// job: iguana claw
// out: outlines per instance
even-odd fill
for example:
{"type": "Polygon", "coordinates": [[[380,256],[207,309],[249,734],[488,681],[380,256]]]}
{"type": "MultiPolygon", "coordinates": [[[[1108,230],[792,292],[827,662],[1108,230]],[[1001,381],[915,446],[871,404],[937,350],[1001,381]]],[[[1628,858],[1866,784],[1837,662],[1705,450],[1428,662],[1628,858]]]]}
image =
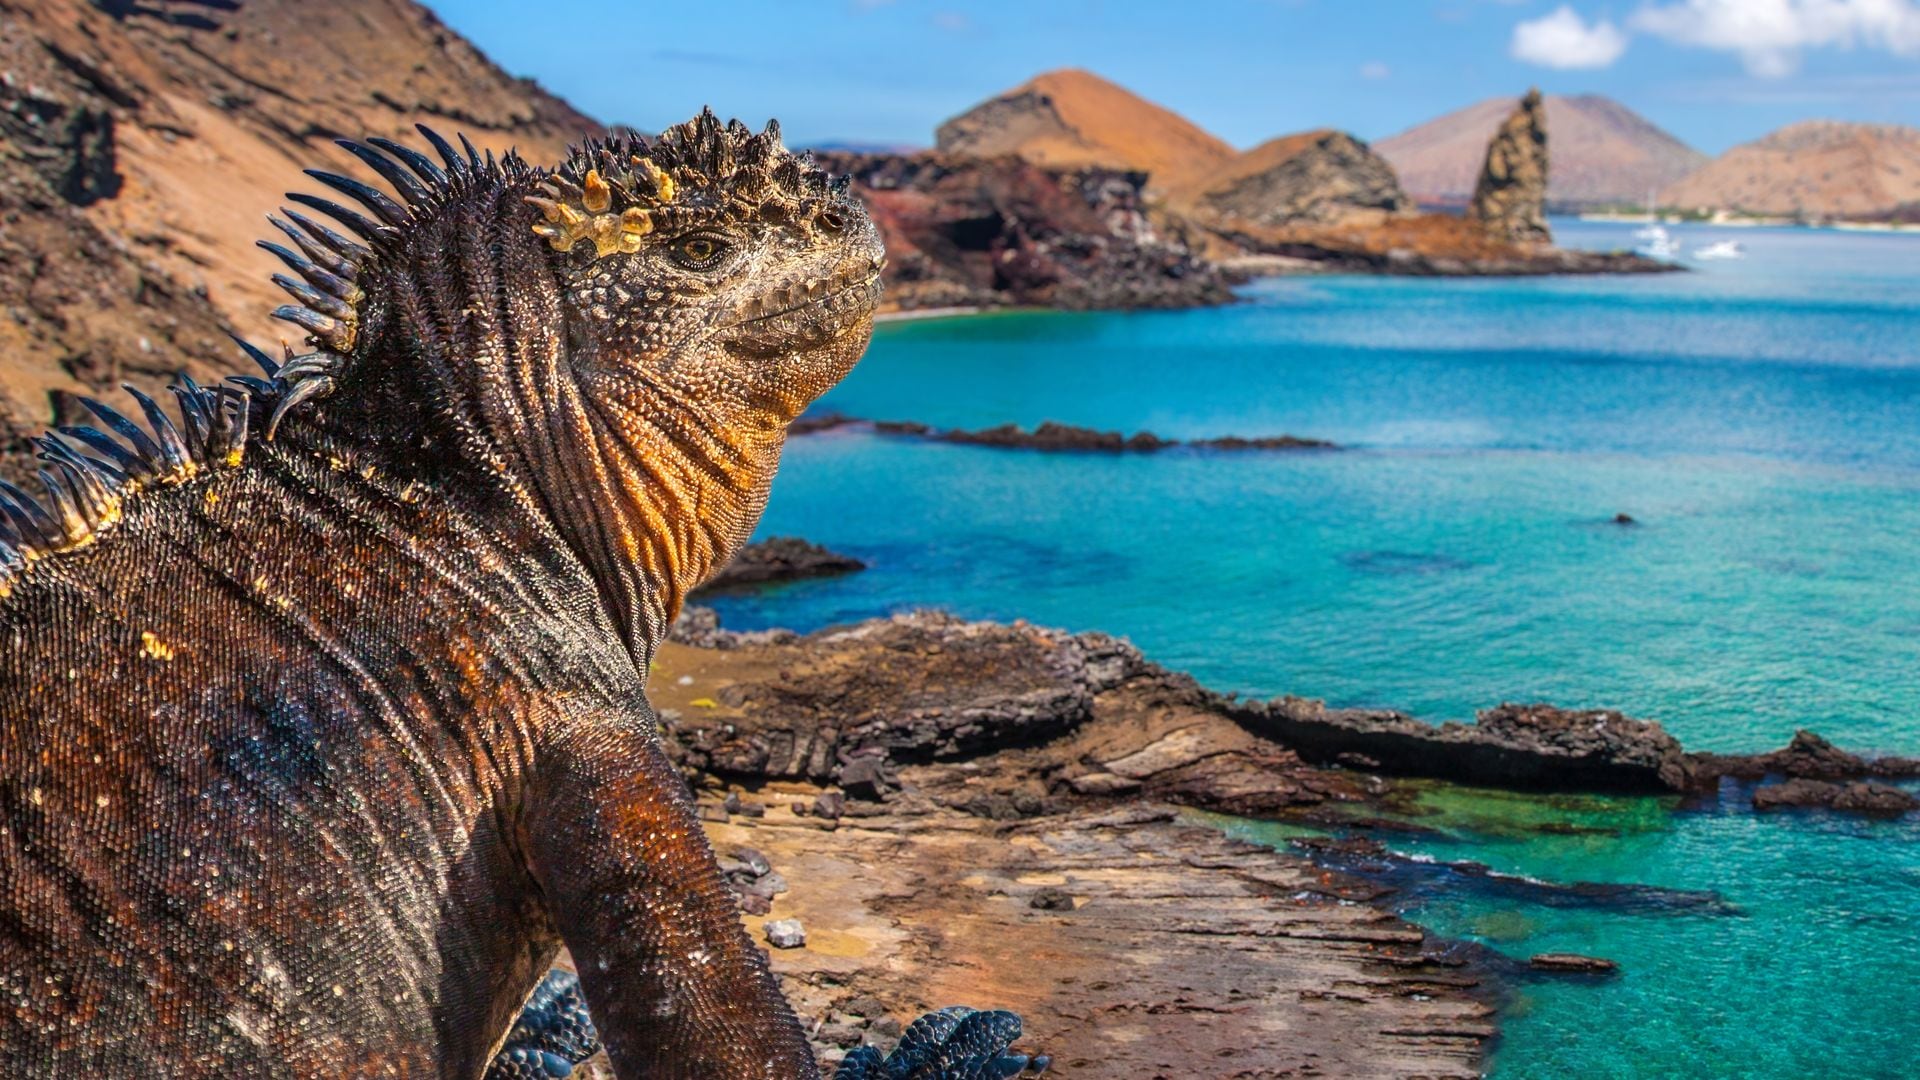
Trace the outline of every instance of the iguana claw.
{"type": "Polygon", "coordinates": [[[1019,1017],[1007,1011],[977,1011],[963,1007],[950,1007],[922,1016],[909,1027],[893,1052],[883,1058],[876,1048],[864,1045],[846,1056],[835,1074],[835,1080],[1002,1080],[1023,1074],[1034,1075],[1045,1071],[1051,1060],[1045,1055],[1031,1056],[1007,1051],[1023,1030],[1019,1017]]]}

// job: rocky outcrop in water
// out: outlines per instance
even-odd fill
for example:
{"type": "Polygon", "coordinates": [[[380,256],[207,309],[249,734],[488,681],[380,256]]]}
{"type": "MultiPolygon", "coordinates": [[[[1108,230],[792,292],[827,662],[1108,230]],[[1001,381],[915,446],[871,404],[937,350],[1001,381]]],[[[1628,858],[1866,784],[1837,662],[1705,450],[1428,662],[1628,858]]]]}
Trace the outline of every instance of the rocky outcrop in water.
{"type": "Polygon", "coordinates": [[[745,545],[728,563],[705,582],[696,592],[696,596],[760,585],[853,573],[866,569],[867,564],[858,559],[838,553],[803,539],[792,537],[772,537],[745,545]]]}
{"type": "Polygon", "coordinates": [[[1800,729],[1787,746],[1777,751],[1748,755],[1694,754],[1694,770],[1699,783],[1710,783],[1724,776],[1756,781],[1768,776],[1827,781],[1920,777],[1920,758],[1886,757],[1871,759],[1840,749],[1816,733],[1800,729]]]}
{"type": "Polygon", "coordinates": [[[1181,448],[1214,451],[1337,449],[1335,442],[1289,435],[1244,437],[1228,436],[1189,440],[1167,439],[1148,431],[1126,434],[1045,421],[1030,431],[1012,423],[978,430],[942,429],[914,421],[868,421],[833,413],[803,416],[790,427],[790,434],[803,435],[839,429],[863,429],[879,434],[963,445],[1056,452],[1149,453],[1181,448]]]}
{"type": "Polygon", "coordinates": [[[1223,700],[1222,707],[1247,727],[1297,751],[1309,760],[1404,775],[1436,777],[1465,783],[1514,788],[1560,790],[1672,791],[1692,787],[1694,766],[1680,744],[1656,723],[1636,720],[1610,710],[1566,710],[1543,704],[1506,704],[1480,712],[1477,724],[1429,724],[1397,712],[1330,708],[1317,701],[1288,697],[1267,702],[1223,700]]]}
{"type": "Polygon", "coordinates": [[[1485,163],[1467,212],[1469,217],[1495,238],[1509,243],[1546,245],[1552,243],[1545,212],[1549,163],[1545,112],[1540,92],[1533,88],[1507,118],[1489,143],[1485,163]]]}

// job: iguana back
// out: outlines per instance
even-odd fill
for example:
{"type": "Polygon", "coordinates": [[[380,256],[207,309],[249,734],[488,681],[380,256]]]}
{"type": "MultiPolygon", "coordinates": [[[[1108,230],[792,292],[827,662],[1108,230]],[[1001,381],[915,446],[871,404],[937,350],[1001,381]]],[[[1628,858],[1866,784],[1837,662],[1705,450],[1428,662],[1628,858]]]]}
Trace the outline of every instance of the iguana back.
{"type": "Polygon", "coordinates": [[[778,141],[706,114],[659,137],[588,143],[554,173],[433,142],[439,160],[382,140],[349,145],[389,190],[315,172],[363,209],[293,195],[340,224],[288,214],[282,283],[298,302],[276,313],[307,331],[308,352],[274,360],[245,345],[266,373],[210,390],[183,383],[175,416],[142,398],[142,423],[93,402],[100,424],[43,439],[45,496],[0,487],[0,1068],[16,1076],[478,1076],[563,940],[573,950],[592,1011],[622,1076],[797,1077],[818,1074],[801,1031],[744,931],[645,704],[644,673],[684,595],[746,539],[765,501],[788,421],[850,369],[868,340],[882,253],[860,205],[778,141]]]}

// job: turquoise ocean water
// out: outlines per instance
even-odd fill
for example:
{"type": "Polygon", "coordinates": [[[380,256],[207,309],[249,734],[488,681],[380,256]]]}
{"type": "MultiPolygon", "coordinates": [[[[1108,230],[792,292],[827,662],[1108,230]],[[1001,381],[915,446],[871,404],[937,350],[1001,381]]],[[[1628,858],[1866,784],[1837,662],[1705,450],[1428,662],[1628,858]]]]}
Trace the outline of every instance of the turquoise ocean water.
{"type": "MultiPolygon", "coordinates": [[[[762,533],[802,535],[869,560],[868,573],[720,601],[727,626],[810,628],[918,606],[1118,633],[1217,688],[1398,708],[1438,722],[1508,699],[1613,707],[1660,720],[1694,749],[1770,749],[1808,726],[1853,749],[1920,755],[1920,237],[1748,229],[1749,259],[1654,277],[1447,281],[1331,277],[1265,280],[1231,308],[1177,313],[1008,314],[883,326],[868,357],[822,407],[867,417],[969,427],[1048,420],[1180,437],[1289,433],[1333,439],[1338,453],[1041,455],[830,433],[792,442],[762,533]]],[[[1518,987],[1492,1067],[1497,1076],[1920,1076],[1920,824],[1746,813],[1742,790],[1704,808],[1651,799],[1523,797],[1434,785],[1412,811],[1440,836],[1393,842],[1398,850],[1558,881],[1634,882],[1721,893],[1737,915],[1533,906],[1460,888],[1407,897],[1412,918],[1514,955],[1567,949],[1619,959],[1625,974],[1601,983],[1529,982],[1518,987]]],[[[1630,247],[1627,227],[1557,222],[1562,243],[1630,247]]],[[[1730,234],[1677,229],[1689,247],[1730,234]]],[[[1246,822],[1235,829],[1281,843],[1280,831],[1246,822]]]]}

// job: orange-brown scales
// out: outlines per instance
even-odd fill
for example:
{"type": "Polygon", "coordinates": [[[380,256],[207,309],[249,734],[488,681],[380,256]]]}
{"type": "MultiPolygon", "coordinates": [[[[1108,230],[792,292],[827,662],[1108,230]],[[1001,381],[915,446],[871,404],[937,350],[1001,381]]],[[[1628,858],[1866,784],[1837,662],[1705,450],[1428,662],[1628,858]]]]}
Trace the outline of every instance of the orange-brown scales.
{"type": "Polygon", "coordinates": [[[762,509],[789,421],[850,369],[868,342],[883,252],[861,206],[767,132],[705,115],[658,137],[588,143],[555,172],[459,150],[427,131],[438,160],[392,142],[350,146],[387,188],[314,172],[360,207],[292,195],[339,224],[287,213],[281,283],[299,302],[276,313],[307,331],[307,350],[275,360],[246,345],[266,376],[178,389],[178,418],[143,398],[144,425],[94,402],[101,428],[67,428],[42,440],[45,495],[0,488],[0,1071],[12,1076],[481,1076],[563,941],[619,1074],[654,1077],[804,1077],[818,1074],[802,1032],[741,925],[646,703],[643,673],[685,594],[745,541],[762,509]]]}

